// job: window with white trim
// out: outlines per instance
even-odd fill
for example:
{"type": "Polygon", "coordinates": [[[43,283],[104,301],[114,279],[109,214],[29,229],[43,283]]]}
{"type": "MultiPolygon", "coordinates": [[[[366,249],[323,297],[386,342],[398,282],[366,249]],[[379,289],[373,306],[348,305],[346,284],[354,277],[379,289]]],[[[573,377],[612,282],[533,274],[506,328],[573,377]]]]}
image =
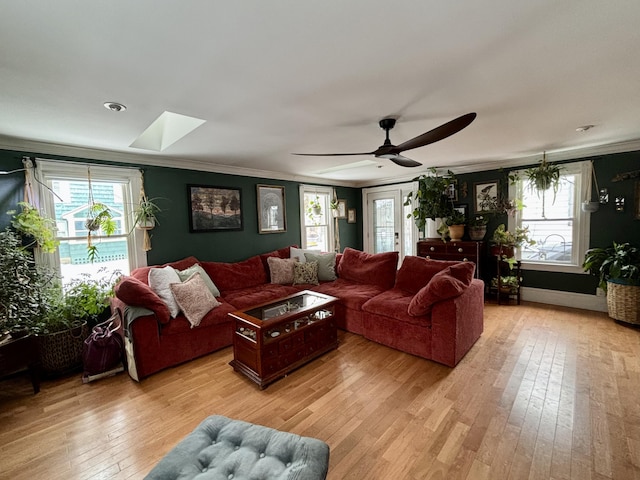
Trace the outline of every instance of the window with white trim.
{"type": "Polygon", "coordinates": [[[541,193],[532,188],[524,170],[511,173],[517,173],[518,180],[510,186],[509,193],[510,198],[521,198],[524,206],[509,221],[508,229],[513,232],[516,227],[529,227],[529,235],[536,243],[530,246],[526,245],[520,248],[517,255],[525,269],[577,273],[584,273],[581,266],[589,241],[590,213],[581,211],[581,204],[590,179],[590,163],[586,161],[562,165],[559,187],[556,193],[551,188],[541,193]]]}
{"type": "Polygon", "coordinates": [[[305,249],[316,249],[325,252],[330,252],[334,251],[334,230],[332,210],[331,211],[332,188],[306,185],[300,185],[301,222],[301,247],[305,249]]]}
{"type": "Polygon", "coordinates": [[[39,160],[36,174],[39,181],[48,188],[40,187],[40,198],[43,209],[49,217],[55,219],[57,228],[56,235],[60,245],[54,254],[42,254],[40,260],[50,265],[60,274],[63,284],[83,273],[109,275],[116,270],[128,275],[134,268],[146,265],[146,254],[142,247],[142,234],[137,229],[131,228],[133,221],[133,210],[138,201],[141,181],[140,171],[134,168],[94,165],[90,166],[91,182],[91,189],[94,200],[108,206],[116,225],[116,231],[108,237],[100,230],[92,234],[92,243],[98,247],[96,258],[93,263],[89,260],[87,248],[87,228],[85,224],[88,212],[89,196],[88,168],[86,164],[39,160]]]}

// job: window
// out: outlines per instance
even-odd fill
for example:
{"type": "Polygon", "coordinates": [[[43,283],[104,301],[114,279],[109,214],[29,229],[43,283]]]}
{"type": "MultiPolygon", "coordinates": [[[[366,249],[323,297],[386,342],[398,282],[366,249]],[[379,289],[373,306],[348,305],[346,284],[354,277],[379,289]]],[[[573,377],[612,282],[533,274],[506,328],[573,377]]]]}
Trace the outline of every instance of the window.
{"type": "Polygon", "coordinates": [[[554,195],[552,188],[542,193],[532,190],[523,170],[518,172],[519,180],[510,187],[510,198],[522,198],[524,207],[509,219],[509,230],[513,231],[518,226],[529,228],[530,236],[537,244],[530,246],[525,246],[520,249],[519,256],[524,268],[532,270],[584,273],[581,266],[585,251],[588,250],[590,214],[581,211],[582,190],[589,184],[589,162],[563,164],[558,192],[554,195]]]}
{"type": "Polygon", "coordinates": [[[334,251],[334,245],[333,236],[334,232],[333,223],[333,217],[331,207],[332,189],[329,187],[320,187],[300,185],[301,222],[302,228],[301,234],[302,248],[309,249],[317,249],[326,252],[334,251]]]}
{"type": "Polygon", "coordinates": [[[114,234],[107,236],[101,231],[92,233],[92,243],[98,247],[97,257],[93,264],[89,260],[87,250],[87,228],[85,222],[88,210],[89,192],[88,169],[86,165],[39,160],[37,173],[38,179],[51,190],[40,188],[41,203],[48,215],[55,219],[57,227],[57,237],[60,242],[59,248],[53,255],[44,255],[40,260],[48,263],[58,271],[64,284],[82,273],[109,275],[116,270],[126,274],[136,267],[146,265],[146,255],[142,249],[142,237],[137,230],[130,227],[132,223],[132,213],[140,187],[140,172],[136,169],[121,167],[90,166],[91,188],[94,201],[107,205],[117,226],[114,234]]]}

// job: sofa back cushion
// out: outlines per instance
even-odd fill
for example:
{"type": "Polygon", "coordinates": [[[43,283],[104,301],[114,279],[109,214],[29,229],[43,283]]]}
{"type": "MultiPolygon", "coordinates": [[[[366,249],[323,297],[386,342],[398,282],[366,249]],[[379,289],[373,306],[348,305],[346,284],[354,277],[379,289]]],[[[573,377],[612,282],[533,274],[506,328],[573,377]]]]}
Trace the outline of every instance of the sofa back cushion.
{"type": "Polygon", "coordinates": [[[169,320],[170,314],[168,306],[151,288],[148,284],[130,276],[125,276],[115,285],[115,296],[127,305],[143,307],[152,310],[157,313],[160,319],[169,320]]]}
{"type": "Polygon", "coordinates": [[[246,260],[234,263],[212,262],[200,262],[203,268],[215,284],[223,294],[227,291],[251,287],[263,284],[268,282],[265,268],[259,255],[257,255],[246,260]]]}
{"type": "Polygon", "coordinates": [[[176,261],[163,264],[164,265],[141,267],[133,270],[130,275],[148,285],[148,276],[150,268],[160,268],[170,266],[177,270],[184,270],[198,263],[198,259],[192,255],[181,260],[176,261]]]}
{"type": "Polygon", "coordinates": [[[345,249],[338,265],[338,276],[343,279],[353,282],[361,284],[375,285],[387,289],[392,288],[395,282],[399,253],[395,251],[375,254],[370,254],[347,247],[345,249]]]}
{"type": "Polygon", "coordinates": [[[475,269],[475,264],[471,262],[456,262],[456,264],[450,266],[434,275],[427,285],[418,291],[411,301],[408,307],[408,311],[409,315],[416,316],[426,315],[430,313],[434,303],[444,300],[462,295],[471,283],[475,269]]]}
{"type": "Polygon", "coordinates": [[[454,261],[434,260],[416,256],[405,256],[402,264],[396,275],[395,287],[404,291],[415,294],[431,280],[435,274],[459,262],[454,261]]]}

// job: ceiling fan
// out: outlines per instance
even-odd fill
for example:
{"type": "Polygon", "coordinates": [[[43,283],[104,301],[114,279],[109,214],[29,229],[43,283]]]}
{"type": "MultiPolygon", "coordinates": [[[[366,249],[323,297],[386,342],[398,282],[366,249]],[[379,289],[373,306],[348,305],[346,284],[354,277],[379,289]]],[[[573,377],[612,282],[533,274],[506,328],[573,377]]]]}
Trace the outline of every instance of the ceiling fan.
{"type": "Polygon", "coordinates": [[[401,155],[402,152],[424,146],[444,139],[456,133],[465,128],[475,120],[477,114],[473,112],[458,117],[429,131],[415,137],[397,146],[391,144],[389,137],[389,131],[395,126],[396,118],[385,118],[379,121],[379,125],[386,133],[386,138],[383,145],[371,152],[349,153],[331,153],[325,154],[293,153],[294,155],[313,156],[339,156],[362,155],[374,155],[375,157],[388,159],[400,166],[407,167],[416,167],[423,164],[401,155]]]}

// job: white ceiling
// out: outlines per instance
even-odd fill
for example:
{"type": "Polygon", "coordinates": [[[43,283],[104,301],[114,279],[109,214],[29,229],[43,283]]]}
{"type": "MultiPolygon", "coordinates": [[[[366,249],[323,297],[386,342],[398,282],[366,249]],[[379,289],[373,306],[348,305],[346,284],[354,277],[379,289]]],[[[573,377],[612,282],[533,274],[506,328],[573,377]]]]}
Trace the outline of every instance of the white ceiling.
{"type": "Polygon", "coordinates": [[[185,167],[305,181],[312,177],[326,183],[367,185],[411,178],[433,166],[479,168],[539,159],[546,149],[551,160],[576,157],[591,151],[631,149],[640,145],[640,0],[487,0],[483,1],[385,0],[284,0],[202,1],[117,0],[103,1],[3,1],[0,19],[0,148],[185,167]],[[355,152],[375,150],[385,139],[377,121],[388,115],[399,118],[390,138],[396,145],[469,111],[479,115],[469,127],[440,142],[403,153],[425,165],[411,170],[374,157],[296,157],[291,152],[355,152]],[[141,150],[129,146],[164,110],[203,119],[207,122],[160,153],[141,150]],[[107,100],[126,104],[126,112],[115,113],[102,107],[107,100]],[[368,159],[375,162],[362,167],[314,173],[368,159]],[[594,129],[578,134],[575,127],[594,123],[594,129]]]}

